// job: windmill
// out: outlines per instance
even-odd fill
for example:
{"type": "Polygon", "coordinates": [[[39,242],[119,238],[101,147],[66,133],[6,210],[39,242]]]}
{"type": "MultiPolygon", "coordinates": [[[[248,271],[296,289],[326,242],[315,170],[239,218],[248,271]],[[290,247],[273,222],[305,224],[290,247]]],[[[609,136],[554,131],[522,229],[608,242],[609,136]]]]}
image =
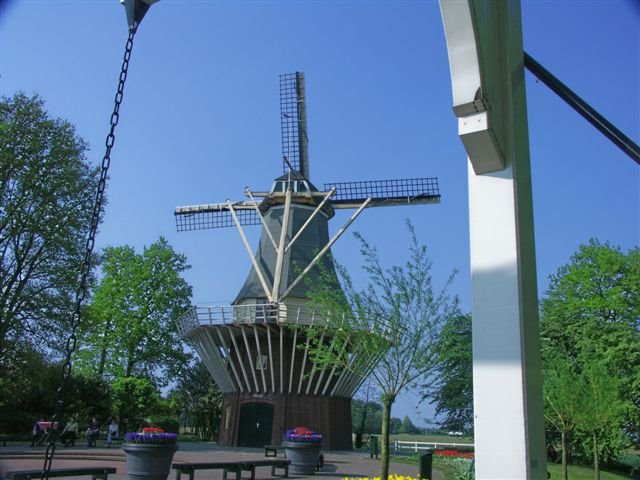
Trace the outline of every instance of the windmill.
{"type": "MultiPolygon", "coordinates": [[[[302,279],[315,279],[321,268],[335,273],[329,253],[331,247],[363,210],[369,207],[439,203],[440,197],[437,178],[426,178],[328,183],[320,190],[310,181],[304,74],[298,72],[280,76],[280,96],[283,175],[276,178],[268,191],[245,190],[246,199],[242,201],[179,207],[175,211],[177,230],[183,231],[236,226],[252,263],[248,277],[232,304],[227,306],[194,306],[178,320],[180,333],[192,343],[224,395],[219,441],[223,445],[258,446],[277,443],[286,429],[304,425],[324,434],[324,447],[330,449],[351,449],[351,399],[364,379],[349,369],[339,370],[316,367],[308,356],[308,339],[304,329],[323,327],[327,323],[305,307],[310,282],[302,279]],[[330,238],[328,224],[337,209],[356,209],[344,226],[330,238]],[[263,225],[257,252],[252,252],[244,228],[251,225],[263,225]]],[[[376,359],[354,357],[349,360],[373,369],[376,359]]]]}

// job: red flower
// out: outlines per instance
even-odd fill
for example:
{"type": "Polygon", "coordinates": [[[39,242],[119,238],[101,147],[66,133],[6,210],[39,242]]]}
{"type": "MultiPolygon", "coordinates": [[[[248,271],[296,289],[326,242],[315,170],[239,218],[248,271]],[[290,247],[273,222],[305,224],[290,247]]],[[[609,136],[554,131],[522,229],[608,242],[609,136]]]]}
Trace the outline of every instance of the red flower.
{"type": "Polygon", "coordinates": [[[164,433],[164,431],[162,428],[150,427],[146,427],[142,429],[143,433],[164,433]]]}
{"type": "Polygon", "coordinates": [[[473,458],[474,454],[470,452],[462,452],[454,450],[440,450],[434,452],[434,455],[437,455],[450,457],[454,457],[473,458]]]}

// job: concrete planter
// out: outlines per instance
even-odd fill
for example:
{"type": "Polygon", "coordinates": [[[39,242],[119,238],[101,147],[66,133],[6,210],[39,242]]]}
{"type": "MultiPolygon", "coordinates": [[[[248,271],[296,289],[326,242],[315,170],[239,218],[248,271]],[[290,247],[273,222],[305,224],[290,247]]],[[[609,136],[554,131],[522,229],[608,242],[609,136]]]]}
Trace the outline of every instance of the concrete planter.
{"type": "Polygon", "coordinates": [[[291,460],[291,471],[295,473],[308,474],[315,474],[322,445],[320,443],[302,442],[295,442],[283,441],[281,445],[285,448],[286,458],[291,460]]]}
{"type": "Polygon", "coordinates": [[[173,456],[178,449],[178,444],[161,444],[125,443],[121,445],[125,453],[127,465],[128,480],[166,480],[170,472],[173,456]]]}

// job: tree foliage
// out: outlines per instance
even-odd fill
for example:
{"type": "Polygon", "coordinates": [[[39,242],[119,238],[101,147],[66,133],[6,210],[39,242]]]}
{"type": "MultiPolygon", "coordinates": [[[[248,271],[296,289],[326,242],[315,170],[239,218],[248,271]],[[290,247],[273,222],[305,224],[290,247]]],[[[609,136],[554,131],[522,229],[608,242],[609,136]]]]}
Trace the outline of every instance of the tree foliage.
{"type": "Polygon", "coordinates": [[[119,377],[112,384],[113,412],[117,414],[123,431],[140,431],[141,428],[149,423],[149,417],[157,408],[160,402],[160,396],[159,392],[154,384],[145,378],[127,377],[119,377]]]}
{"type": "MultiPolygon", "coordinates": [[[[4,375],[0,377],[0,432],[27,435],[34,421],[41,418],[48,419],[53,414],[57,393],[62,375],[62,365],[61,361],[51,362],[46,355],[31,348],[27,345],[24,345],[11,356],[12,361],[7,367],[4,375]]],[[[75,372],[68,380],[65,392],[67,418],[75,414],[82,423],[93,417],[102,418],[109,414],[111,407],[110,386],[98,378],[85,376],[75,372]]]]}
{"type": "Polygon", "coordinates": [[[447,290],[453,278],[453,273],[439,291],[434,288],[431,275],[432,263],[427,254],[427,247],[419,243],[412,225],[407,221],[407,228],[410,236],[409,257],[404,265],[384,268],[376,249],[357,233],[364,264],[363,268],[368,276],[368,285],[362,290],[357,290],[345,268],[338,267],[345,296],[333,288],[331,281],[313,288],[310,301],[318,313],[330,321],[331,343],[323,342],[323,332],[311,333],[311,357],[319,365],[339,365],[365,376],[369,373],[366,369],[367,362],[352,363],[345,352],[363,359],[379,359],[369,376],[380,392],[383,406],[383,417],[381,441],[381,478],[387,478],[389,463],[389,429],[391,407],[398,395],[433,373],[437,364],[437,345],[441,328],[446,319],[457,312],[457,300],[449,297],[447,290]]]}
{"type": "Polygon", "coordinates": [[[37,96],[30,97],[20,93],[10,98],[3,97],[0,103],[0,367],[22,342],[28,342],[36,348],[60,349],[63,344],[60,339],[70,318],[81,260],[84,254],[86,236],[93,207],[98,170],[88,164],[85,157],[86,145],[69,122],[51,117],[44,109],[44,102],[37,96]]]}
{"type": "Polygon", "coordinates": [[[400,433],[409,434],[415,434],[420,433],[420,429],[414,425],[410,418],[406,415],[402,420],[401,426],[400,429],[400,433]]]}
{"type": "Polygon", "coordinates": [[[545,359],[544,366],[544,411],[545,419],[560,436],[560,444],[562,471],[562,480],[568,480],[569,446],[572,435],[579,423],[582,409],[585,401],[584,395],[586,391],[584,380],[580,375],[574,361],[556,352],[550,352],[545,359]]]}
{"type": "Polygon", "coordinates": [[[200,440],[213,440],[217,438],[220,421],[223,397],[222,393],[211,377],[203,362],[197,361],[192,367],[186,370],[184,375],[178,383],[176,388],[172,391],[171,396],[179,406],[183,424],[192,428],[200,440]]]}
{"type": "Polygon", "coordinates": [[[587,359],[583,364],[584,390],[583,397],[584,401],[578,417],[578,428],[584,435],[583,444],[586,452],[592,455],[595,476],[595,480],[600,480],[600,463],[615,458],[629,446],[624,437],[622,427],[625,413],[627,409],[626,401],[620,397],[620,379],[610,373],[602,361],[587,359]]]}
{"type": "Polygon", "coordinates": [[[430,403],[435,404],[435,410],[436,416],[441,418],[439,424],[443,429],[451,431],[467,431],[473,429],[473,377],[472,332],[472,324],[471,315],[458,315],[447,318],[443,326],[438,345],[438,369],[433,382],[424,386],[423,399],[429,399],[430,403]]]}
{"type": "Polygon", "coordinates": [[[188,355],[176,327],[175,319],[189,307],[191,288],[180,274],[189,268],[185,256],[175,252],[163,237],[145,249],[142,254],[137,254],[131,246],[105,248],[102,257],[102,276],[89,308],[89,314],[82,333],[82,346],[78,354],[79,363],[86,369],[106,378],[136,377],[149,379],[159,386],[166,385],[170,377],[178,374],[188,362],[188,355]]]}
{"type": "Polygon", "coordinates": [[[375,389],[370,380],[367,380],[360,388],[356,398],[352,400],[351,408],[352,416],[352,431],[355,435],[355,447],[358,448],[362,447],[364,434],[377,433],[381,431],[381,416],[382,406],[372,401],[371,400],[376,393],[375,389]]]}
{"type": "Polygon", "coordinates": [[[581,246],[568,264],[563,266],[551,277],[547,296],[541,303],[541,329],[545,378],[545,415],[553,430],[560,433],[563,470],[563,478],[567,478],[568,451],[570,447],[579,455],[592,458],[596,477],[599,478],[600,464],[615,457],[623,451],[630,438],[637,441],[640,423],[640,253],[637,247],[625,254],[618,248],[593,240],[581,246]]]}

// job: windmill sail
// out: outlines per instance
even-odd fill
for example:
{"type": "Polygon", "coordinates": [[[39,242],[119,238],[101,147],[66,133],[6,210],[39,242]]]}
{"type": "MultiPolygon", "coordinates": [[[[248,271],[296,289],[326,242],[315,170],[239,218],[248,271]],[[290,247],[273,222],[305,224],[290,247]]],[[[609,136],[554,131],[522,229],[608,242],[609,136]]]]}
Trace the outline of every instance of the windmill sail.
{"type": "Polygon", "coordinates": [[[370,206],[388,206],[414,204],[439,203],[441,197],[438,184],[438,179],[434,177],[420,178],[368,181],[344,182],[325,183],[324,188],[325,192],[335,187],[336,192],[330,204],[335,208],[355,208],[363,203],[367,199],[371,199],[370,206]]]}
{"type": "MultiPolygon", "coordinates": [[[[215,204],[211,204],[177,207],[174,213],[178,232],[215,228],[231,227],[236,226],[228,204],[224,203],[219,203],[215,204]]],[[[236,202],[232,206],[241,225],[259,225],[261,222],[258,214],[253,205],[247,202],[236,202]]]]}
{"type": "Polygon", "coordinates": [[[304,73],[296,72],[291,74],[280,75],[281,134],[282,141],[283,173],[287,174],[293,171],[299,173],[302,177],[309,179],[308,139],[307,132],[306,107],[304,73]]]}

